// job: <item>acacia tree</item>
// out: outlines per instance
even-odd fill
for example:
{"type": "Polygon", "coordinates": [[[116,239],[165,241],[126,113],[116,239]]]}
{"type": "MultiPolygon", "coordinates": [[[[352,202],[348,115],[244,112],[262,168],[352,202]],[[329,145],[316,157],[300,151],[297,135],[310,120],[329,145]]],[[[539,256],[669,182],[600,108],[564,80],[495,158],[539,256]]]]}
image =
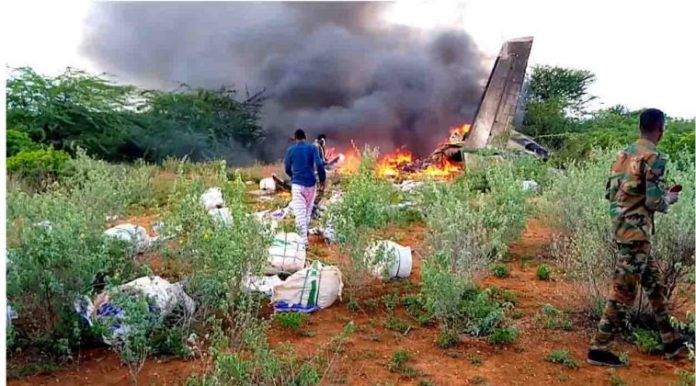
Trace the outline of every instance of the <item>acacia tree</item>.
{"type": "MultiPolygon", "coordinates": [[[[223,87],[215,90],[191,88],[185,85],[173,91],[139,89],[134,86],[115,84],[102,75],[96,76],[69,67],[63,74],[53,77],[40,75],[30,68],[20,68],[12,71],[7,84],[7,126],[25,133],[35,142],[74,153],[78,147],[85,149],[89,155],[111,161],[128,161],[140,158],[150,161],[158,161],[168,156],[187,156],[195,161],[222,157],[232,164],[243,162],[241,156],[262,139],[264,132],[257,122],[260,109],[265,98],[263,91],[240,100],[235,90],[223,87]]],[[[10,140],[22,140],[15,132],[10,140]]]]}
{"type": "Polygon", "coordinates": [[[587,104],[596,97],[588,95],[588,88],[596,80],[595,75],[588,71],[549,66],[534,66],[527,82],[525,101],[526,110],[523,122],[523,131],[535,137],[577,130],[577,119],[585,115],[587,104]]]}
{"type": "Polygon", "coordinates": [[[128,109],[131,101],[136,95],[136,89],[132,86],[117,85],[103,77],[91,75],[83,71],[69,68],[62,74],[54,77],[43,76],[26,67],[12,71],[7,82],[7,126],[28,133],[32,140],[60,149],[72,151],[79,147],[87,149],[91,155],[108,159],[119,159],[119,148],[127,141],[132,123],[132,112],[128,109]]]}

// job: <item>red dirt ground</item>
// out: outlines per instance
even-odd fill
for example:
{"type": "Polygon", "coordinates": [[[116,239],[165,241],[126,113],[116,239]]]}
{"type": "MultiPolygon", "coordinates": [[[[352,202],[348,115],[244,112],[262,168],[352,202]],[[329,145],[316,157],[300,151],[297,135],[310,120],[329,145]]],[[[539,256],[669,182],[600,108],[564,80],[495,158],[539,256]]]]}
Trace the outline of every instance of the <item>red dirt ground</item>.
{"type": "MultiPolygon", "coordinates": [[[[516,308],[524,314],[514,321],[521,333],[516,343],[508,347],[497,347],[482,339],[468,338],[452,349],[444,350],[434,345],[439,330],[435,327],[414,327],[403,335],[384,328],[387,313],[383,305],[372,311],[349,311],[344,302],[312,315],[303,335],[292,333],[273,325],[268,338],[274,347],[288,342],[299,355],[314,355],[335,336],[339,335],[346,323],[353,321],[357,330],[347,340],[341,353],[335,355],[331,374],[324,380],[324,384],[376,385],[381,384],[416,385],[421,380],[429,380],[438,385],[539,385],[556,384],[579,385],[611,385],[612,375],[607,369],[588,365],[583,361],[593,327],[575,319],[572,331],[545,330],[535,319],[541,307],[548,303],[561,310],[578,309],[581,301],[578,289],[558,274],[550,282],[540,281],[535,277],[536,265],[546,257],[552,231],[537,220],[530,220],[521,239],[510,248],[510,277],[501,279],[492,277],[483,279],[484,286],[493,285],[516,292],[518,298],[516,308]],[[399,349],[406,349],[411,357],[407,364],[419,370],[423,375],[410,379],[405,379],[387,369],[392,353],[399,349]],[[543,360],[554,349],[567,349],[579,363],[579,369],[569,369],[543,360]],[[472,356],[480,357],[482,363],[477,366],[469,361],[472,356]]],[[[9,385],[79,384],[84,385],[124,385],[130,382],[127,369],[121,366],[116,355],[104,349],[94,349],[82,353],[80,363],[48,375],[34,376],[10,381],[9,385]]],[[[614,374],[629,385],[665,385],[678,384],[678,370],[693,372],[693,366],[688,359],[672,361],[639,353],[633,345],[618,343],[617,351],[630,353],[630,367],[617,370],[614,374]]],[[[148,360],[140,375],[140,384],[182,384],[191,373],[202,369],[205,361],[159,360],[148,360]]],[[[408,281],[375,286],[375,293],[386,294],[396,289],[405,292],[417,292],[420,279],[419,249],[427,230],[421,226],[415,226],[398,242],[416,249],[413,275],[408,281]]],[[[323,259],[333,260],[338,256],[335,248],[318,247],[323,259]]],[[[396,315],[409,321],[403,309],[397,308],[396,315]]]]}

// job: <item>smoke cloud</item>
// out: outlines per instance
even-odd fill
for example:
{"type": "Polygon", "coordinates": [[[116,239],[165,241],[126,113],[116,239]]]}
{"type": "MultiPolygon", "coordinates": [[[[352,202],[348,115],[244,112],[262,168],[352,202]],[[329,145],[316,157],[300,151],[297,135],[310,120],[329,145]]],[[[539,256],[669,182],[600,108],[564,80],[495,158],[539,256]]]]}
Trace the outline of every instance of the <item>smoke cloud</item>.
{"type": "Polygon", "coordinates": [[[182,82],[195,87],[233,86],[253,92],[265,88],[269,98],[263,107],[261,122],[267,136],[255,154],[258,158],[270,160],[281,158],[289,136],[297,128],[305,128],[310,136],[326,133],[331,143],[346,147],[352,138],[359,144],[370,144],[386,151],[403,146],[419,155],[428,154],[448,133],[448,128],[471,121],[482,92],[482,83],[488,75],[481,65],[482,56],[470,37],[461,31],[424,31],[384,24],[380,16],[388,3],[290,3],[264,2],[252,3],[113,2],[93,4],[82,48],[83,52],[99,69],[147,87],[171,89],[182,82]]]}

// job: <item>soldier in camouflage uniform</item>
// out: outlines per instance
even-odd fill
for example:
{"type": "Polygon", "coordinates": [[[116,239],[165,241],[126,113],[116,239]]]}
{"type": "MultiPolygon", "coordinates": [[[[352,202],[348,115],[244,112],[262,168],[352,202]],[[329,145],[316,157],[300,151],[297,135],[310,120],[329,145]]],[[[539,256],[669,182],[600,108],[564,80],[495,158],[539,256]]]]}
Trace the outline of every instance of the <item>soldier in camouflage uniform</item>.
{"type": "Polygon", "coordinates": [[[622,361],[608,350],[615,331],[620,329],[627,311],[633,304],[637,294],[637,287],[640,282],[653,308],[667,357],[675,357],[684,346],[682,339],[676,339],[674,331],[670,324],[665,295],[665,288],[660,281],[659,272],[655,261],[650,252],[651,246],[651,237],[654,233],[654,212],[667,212],[669,206],[678,200],[678,192],[665,189],[664,180],[667,158],[655,149],[664,131],[664,114],[658,109],[647,109],[640,116],[641,138],[624,150],[619,152],[611,169],[611,173],[606,185],[606,197],[609,201],[610,213],[619,254],[613,280],[613,293],[608,301],[596,333],[592,341],[588,359],[589,363],[599,365],[620,366],[622,361]]]}

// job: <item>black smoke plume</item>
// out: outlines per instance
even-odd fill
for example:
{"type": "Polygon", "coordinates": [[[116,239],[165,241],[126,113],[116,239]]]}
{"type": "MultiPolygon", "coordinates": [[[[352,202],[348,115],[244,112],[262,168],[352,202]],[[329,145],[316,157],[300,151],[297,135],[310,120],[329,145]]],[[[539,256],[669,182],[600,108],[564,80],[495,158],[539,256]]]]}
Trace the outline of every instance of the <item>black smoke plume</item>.
{"type": "Polygon", "coordinates": [[[472,121],[487,74],[481,67],[482,57],[471,38],[462,31],[425,31],[383,23],[381,14],[389,3],[343,3],[135,2],[113,2],[93,4],[82,49],[99,69],[147,87],[170,89],[182,82],[192,86],[216,88],[225,85],[255,91],[266,88],[268,98],[262,110],[261,123],[266,133],[265,139],[255,152],[258,158],[268,160],[281,158],[289,136],[296,128],[305,128],[311,136],[324,132],[333,144],[346,147],[352,138],[359,144],[378,146],[384,151],[404,146],[418,155],[425,155],[447,136],[449,127],[472,121]]]}

